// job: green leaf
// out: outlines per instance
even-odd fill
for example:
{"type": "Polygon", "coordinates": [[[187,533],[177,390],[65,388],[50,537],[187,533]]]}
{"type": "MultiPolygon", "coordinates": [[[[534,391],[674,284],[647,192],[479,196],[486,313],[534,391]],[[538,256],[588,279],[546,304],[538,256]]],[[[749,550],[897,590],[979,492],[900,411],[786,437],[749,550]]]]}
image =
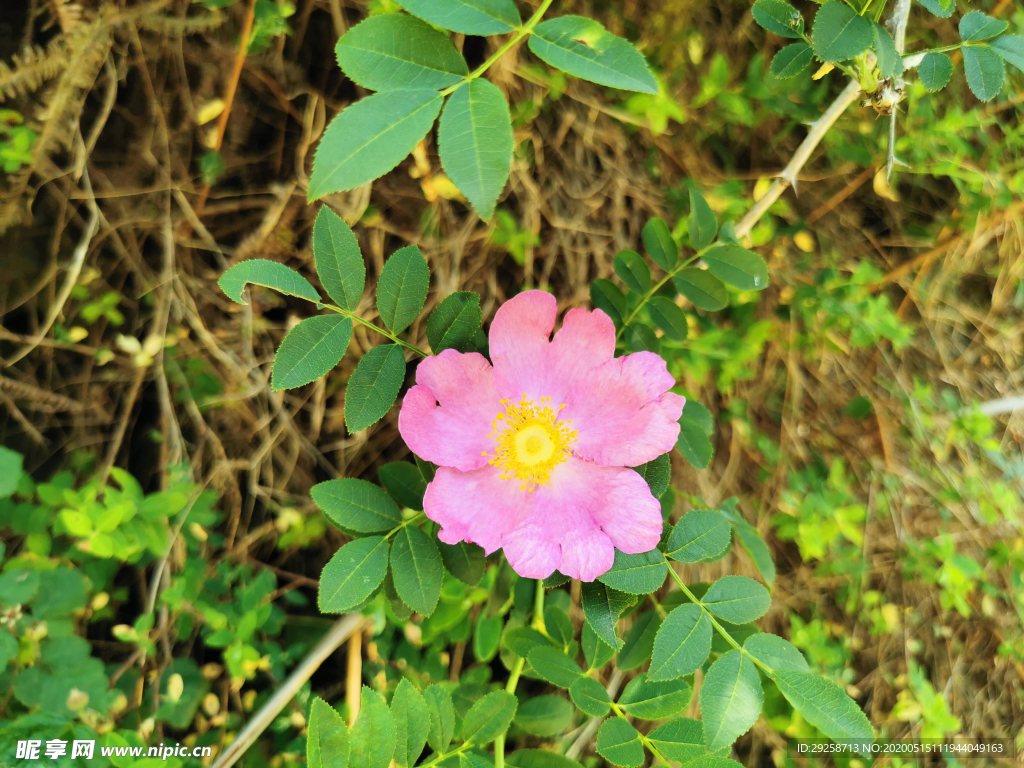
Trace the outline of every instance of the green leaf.
{"type": "Polygon", "coordinates": [[[335,49],[338,64],[348,77],[362,87],[376,91],[392,91],[400,89],[439,89],[454,85],[469,73],[467,64],[447,35],[417,17],[398,13],[372,15],[352,28],[337,41],[335,49]]]}
{"type": "Polygon", "coordinates": [[[455,724],[455,712],[451,696],[447,690],[435,684],[427,687],[423,692],[429,717],[429,726],[427,738],[427,742],[435,752],[442,753],[447,751],[453,737],[455,724]]]}
{"type": "Polygon", "coordinates": [[[451,546],[442,542],[439,545],[442,560],[446,568],[456,579],[470,586],[478,584],[483,575],[486,565],[486,557],[483,549],[477,545],[465,541],[451,546]]]}
{"type": "Polygon", "coordinates": [[[728,293],[723,283],[716,277],[706,270],[691,267],[683,269],[671,279],[677,290],[689,300],[695,307],[709,311],[716,311],[724,308],[728,303],[728,293]]]}
{"type": "Polygon", "coordinates": [[[397,745],[394,755],[395,762],[404,768],[414,766],[424,748],[430,724],[428,707],[423,696],[407,678],[401,678],[392,700],[390,709],[396,725],[397,745]]]}
{"type": "Polygon", "coordinates": [[[331,193],[353,189],[382,176],[400,163],[429,131],[441,109],[443,97],[434,90],[402,90],[376,93],[347,107],[331,121],[322,138],[315,155],[307,197],[310,202],[331,193]]]}
{"type": "Polygon", "coordinates": [[[694,509],[684,515],[674,527],[669,537],[666,554],[670,558],[679,562],[690,563],[713,561],[723,557],[731,546],[731,528],[729,522],[717,511],[702,509],[694,509]]]}
{"type": "Polygon", "coordinates": [[[581,631],[581,643],[589,670],[594,670],[604,666],[616,654],[616,649],[599,638],[597,634],[589,623],[585,623],[581,631]]]}
{"type": "Polygon", "coordinates": [[[678,261],[679,253],[679,248],[664,220],[660,218],[652,218],[645,225],[642,231],[642,240],[648,256],[662,269],[667,272],[675,267],[678,261]]]}
{"type": "Polygon", "coordinates": [[[23,470],[23,458],[21,454],[4,446],[0,446],[0,500],[9,497],[17,490],[19,479],[23,470]]]}
{"type": "Polygon", "coordinates": [[[14,636],[7,632],[2,632],[0,635],[0,672],[3,672],[9,662],[17,655],[19,648],[18,640],[14,636]]]}
{"type": "Polygon", "coordinates": [[[649,291],[651,286],[651,271],[643,259],[636,251],[624,249],[613,258],[613,266],[616,273],[629,290],[641,296],[649,291]]]}
{"type": "Polygon", "coordinates": [[[954,0],[917,0],[931,13],[940,18],[949,18],[955,9],[956,4],[954,0]]]}
{"type": "Polygon", "coordinates": [[[713,446],[700,425],[696,422],[683,416],[679,421],[681,428],[676,443],[677,448],[685,459],[693,466],[698,469],[706,469],[713,455],[713,446]]]}
{"type": "Polygon", "coordinates": [[[715,581],[702,598],[704,606],[717,616],[735,625],[753,621],[763,616],[770,606],[771,598],[766,588],[754,580],[744,576],[728,575],[715,581]]]}
{"type": "Polygon", "coordinates": [[[988,101],[994,98],[1001,90],[1005,76],[1005,64],[1002,57],[987,44],[963,46],[962,51],[964,59],[964,70],[968,85],[976,97],[982,101],[988,101]]]}
{"type": "Polygon", "coordinates": [[[777,78],[782,79],[792,78],[805,70],[810,64],[813,59],[813,50],[805,43],[799,42],[785,46],[773,57],[770,67],[771,74],[777,78]]]}
{"type": "Polygon", "coordinates": [[[1006,61],[1024,72],[1024,36],[1016,35],[1004,35],[990,42],[992,49],[1006,61]]]}
{"type": "Polygon", "coordinates": [[[719,754],[705,754],[686,763],[686,768],[743,768],[742,764],[719,754]]]}
{"type": "Polygon", "coordinates": [[[678,762],[685,763],[705,755],[703,726],[700,721],[683,717],[662,724],[649,733],[648,737],[658,751],[667,758],[678,762]]]}
{"type": "Polygon", "coordinates": [[[465,716],[462,732],[463,740],[477,746],[484,746],[506,731],[512,721],[517,709],[517,701],[515,696],[505,691],[493,691],[476,702],[465,716]]]}
{"type": "Polygon", "coordinates": [[[648,680],[647,674],[641,674],[629,682],[619,699],[618,704],[631,716],[645,720],[660,720],[677,714],[687,707],[692,696],[692,687],[683,679],[655,682],[648,680]]]}
{"type": "Polygon", "coordinates": [[[754,663],[739,650],[732,650],[719,657],[707,672],[700,693],[700,708],[705,734],[705,747],[712,752],[727,748],[754,724],[761,712],[763,697],[761,683],[754,663]]]}
{"type": "Polygon", "coordinates": [[[782,37],[797,39],[801,38],[804,26],[803,18],[793,6],[783,0],[757,0],[752,7],[752,14],[755,21],[764,29],[782,37]]]}
{"type": "Polygon", "coordinates": [[[387,573],[388,551],[388,541],[382,536],[370,536],[349,542],[337,551],[322,571],[319,585],[318,602],[321,611],[327,613],[344,613],[361,604],[381,585],[387,573]]]}
{"type": "Polygon", "coordinates": [[[350,768],[387,768],[395,751],[397,743],[397,729],[393,717],[382,696],[366,686],[362,686],[359,715],[352,727],[350,734],[350,768]]]}
{"type": "Polygon", "coordinates": [[[758,570],[767,583],[771,585],[775,577],[776,571],[769,549],[754,527],[745,521],[739,523],[733,522],[734,529],[741,544],[753,561],[758,570]]]}
{"type": "Polygon", "coordinates": [[[596,746],[597,752],[611,764],[625,768],[636,768],[644,763],[644,752],[638,731],[625,720],[617,718],[611,718],[602,723],[597,735],[596,746]]]}
{"type": "Polygon", "coordinates": [[[403,602],[415,611],[425,616],[430,615],[434,610],[440,596],[444,573],[441,557],[432,538],[415,526],[407,525],[396,534],[391,551],[391,568],[396,590],[403,602]]]}
{"type": "Polygon", "coordinates": [[[474,336],[481,327],[482,319],[479,295],[474,292],[463,291],[450,294],[429,315],[427,323],[427,335],[430,346],[435,354],[449,348],[464,352],[471,348],[474,336]]]}
{"type": "Polygon", "coordinates": [[[339,363],[346,351],[352,336],[352,320],[338,315],[321,315],[303,319],[286,335],[276,353],[272,371],[272,390],[277,391],[303,386],[327,374],[339,363]]]}
{"type": "Polygon", "coordinates": [[[896,48],[895,43],[889,32],[881,25],[876,22],[872,22],[874,37],[874,48],[877,59],[877,66],[882,77],[889,78],[904,73],[902,58],[896,48]]]}
{"type": "Polygon", "coordinates": [[[790,670],[790,671],[809,672],[810,668],[800,651],[788,641],[776,635],[767,633],[758,633],[750,637],[744,642],[743,647],[750,655],[775,671],[790,670]]]}
{"type": "Polygon", "coordinates": [[[430,270],[419,248],[415,246],[406,246],[395,252],[384,266],[377,287],[377,307],[384,324],[395,334],[401,333],[417,318],[424,304],[429,288],[430,270]]]}
{"type": "Polygon", "coordinates": [[[378,472],[380,480],[390,495],[402,506],[419,511],[423,511],[423,499],[427,484],[419,470],[414,464],[407,462],[394,462],[381,466],[378,472]]]}
{"type": "MultiPolygon", "coordinates": [[[[717,234],[718,226],[717,218],[699,190],[691,187],[689,191],[690,203],[690,212],[688,220],[688,231],[691,247],[699,251],[703,250],[713,243],[717,234]]],[[[788,5],[780,0],[759,0],[759,2],[778,2],[782,5],[788,5]]]]}
{"type": "Polygon", "coordinates": [[[661,620],[656,611],[646,611],[637,617],[625,636],[623,646],[618,655],[616,665],[619,670],[628,671],[638,668],[651,657],[656,635],[661,624],[661,620]]]}
{"type": "Polygon", "coordinates": [[[633,469],[645,479],[649,486],[652,494],[656,498],[660,498],[668,488],[671,476],[671,465],[668,453],[661,455],[649,462],[633,469]]]}
{"type": "Polygon", "coordinates": [[[317,273],[324,288],[328,294],[341,308],[353,311],[358,307],[365,284],[366,268],[355,234],[345,222],[325,205],[321,207],[316,219],[313,232],[313,249],[317,273]]]}
{"type": "Polygon", "coordinates": [[[562,651],[549,645],[544,646],[536,646],[528,652],[527,659],[536,674],[548,682],[561,688],[569,689],[575,681],[582,677],[583,673],[575,661],[571,659],[562,651]]]}
{"type": "Polygon", "coordinates": [[[609,280],[603,278],[594,281],[591,285],[589,291],[592,304],[609,315],[617,327],[621,327],[626,313],[626,299],[621,289],[609,280]]]}
{"type": "Polygon", "coordinates": [[[482,219],[488,220],[493,216],[496,203],[509,177],[513,151],[513,135],[508,102],[499,88],[483,78],[476,78],[462,85],[451,94],[441,116],[438,133],[441,164],[449,178],[465,196],[482,219]]]}
{"type": "Polygon", "coordinates": [[[711,273],[720,280],[741,290],[762,290],[767,287],[769,278],[766,264],[760,256],[738,245],[726,244],[711,249],[702,256],[711,273]]]}
{"type": "Polygon", "coordinates": [[[676,341],[684,341],[688,334],[688,325],[685,314],[682,309],[665,296],[657,296],[652,298],[648,304],[648,312],[652,322],[664,332],[666,338],[676,341]]]}
{"type": "Polygon", "coordinates": [[[699,668],[707,658],[711,648],[712,626],[709,618],[697,604],[687,603],[673,609],[664,620],[655,639],[652,660],[648,673],[649,679],[654,681],[671,680],[691,674],[699,668]]]}
{"type": "Polygon", "coordinates": [[[564,731],[572,722],[574,711],[572,704],[567,700],[559,696],[550,694],[533,697],[524,702],[519,708],[514,721],[518,727],[527,733],[542,737],[552,737],[564,731]]]}
{"type": "Polygon", "coordinates": [[[833,739],[874,739],[874,732],[868,719],[854,701],[833,681],[820,675],[807,672],[791,670],[779,670],[774,674],[773,679],[781,692],[794,708],[811,724],[833,739]]]}
{"type": "Polygon", "coordinates": [[[641,323],[634,321],[625,327],[625,339],[630,350],[634,352],[644,351],[648,351],[658,354],[660,350],[660,342],[653,329],[641,323]]]}
{"type": "Polygon", "coordinates": [[[814,20],[812,34],[814,51],[818,58],[827,62],[839,62],[852,58],[868,49],[872,44],[874,36],[871,23],[867,18],[860,16],[849,6],[839,0],[832,0],[823,5],[817,12],[814,20]]]}
{"type": "Polygon", "coordinates": [[[550,646],[548,639],[536,629],[531,627],[513,626],[504,632],[502,640],[503,646],[517,656],[526,658],[533,649],[539,646],[550,646]]]}
{"type": "Polygon", "coordinates": [[[965,42],[977,42],[996,37],[1002,34],[1009,26],[1007,21],[991,17],[980,11],[975,10],[967,13],[959,21],[959,32],[961,39],[965,42]]]}
{"type": "Polygon", "coordinates": [[[350,434],[367,428],[382,418],[394,404],[405,378],[406,362],[402,348],[396,344],[387,344],[373,348],[361,358],[349,380],[345,397],[345,421],[350,434]]]}
{"type": "Polygon", "coordinates": [[[262,259],[253,259],[240,262],[223,273],[217,282],[221,289],[232,301],[241,304],[247,304],[241,297],[247,284],[254,284],[270,288],[284,294],[294,296],[318,303],[321,299],[314,287],[303,277],[290,268],[278,262],[262,259]]]}
{"type": "Polygon", "coordinates": [[[493,659],[497,652],[500,642],[503,626],[502,616],[487,617],[485,611],[481,611],[477,617],[473,639],[473,649],[474,657],[479,661],[485,663],[493,659]]]}
{"type": "Polygon", "coordinates": [[[668,566],[661,551],[656,548],[647,552],[638,554],[626,554],[616,549],[613,567],[598,578],[604,584],[619,591],[637,595],[644,595],[655,591],[663,585],[668,570],[668,566]]]}
{"type": "Polygon", "coordinates": [[[712,415],[706,406],[692,399],[687,399],[684,405],[682,416],[698,424],[704,434],[709,436],[713,434],[714,430],[714,423],[712,415]]]}
{"type": "Polygon", "coordinates": [[[310,492],[312,498],[332,523],[345,530],[360,533],[378,533],[390,530],[402,522],[401,512],[395,503],[381,488],[365,480],[350,478],[342,478],[323,482],[313,486],[310,492]]]}
{"type": "Polygon", "coordinates": [[[349,746],[348,729],[343,718],[331,707],[319,697],[314,697],[310,711],[306,751],[308,768],[347,768],[349,757],[349,746]]]}
{"type": "Polygon", "coordinates": [[[937,92],[947,85],[953,73],[953,64],[947,55],[940,53],[926,53],[918,66],[918,75],[921,83],[928,92],[937,92]]]}
{"type": "Polygon", "coordinates": [[[546,749],[519,749],[506,757],[506,764],[518,768],[582,768],[581,763],[546,749]]]}
{"type": "Polygon", "coordinates": [[[622,644],[616,633],[616,624],[623,610],[636,601],[635,597],[606,586],[598,582],[582,582],[582,602],[585,618],[600,639],[615,649],[619,649],[622,644]]]}
{"type": "Polygon", "coordinates": [[[595,679],[588,677],[579,677],[569,688],[570,697],[579,709],[585,714],[596,717],[601,717],[607,714],[610,709],[611,700],[605,688],[595,679]]]}
{"type": "Polygon", "coordinates": [[[656,94],[659,90],[657,81],[651,73],[643,56],[633,45],[609,32],[595,20],[580,16],[567,15],[541,22],[534,29],[528,43],[531,51],[549,65],[586,80],[618,89],[656,94]]]}
{"type": "Polygon", "coordinates": [[[545,629],[550,639],[557,645],[564,649],[568,647],[573,641],[575,629],[566,611],[557,605],[551,604],[544,609],[544,617],[545,629]]]}
{"type": "Polygon", "coordinates": [[[487,36],[508,32],[521,25],[521,20],[513,0],[399,0],[399,4],[407,11],[441,28],[465,34],[487,36]]]}

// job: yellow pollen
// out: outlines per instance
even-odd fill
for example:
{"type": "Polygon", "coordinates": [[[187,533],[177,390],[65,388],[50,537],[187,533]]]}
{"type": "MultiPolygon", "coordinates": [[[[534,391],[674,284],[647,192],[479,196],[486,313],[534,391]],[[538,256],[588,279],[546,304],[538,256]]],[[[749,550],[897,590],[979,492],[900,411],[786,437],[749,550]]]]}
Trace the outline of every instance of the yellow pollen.
{"type": "Polygon", "coordinates": [[[490,460],[490,464],[502,470],[501,478],[522,481],[522,489],[529,492],[541,485],[549,485],[552,469],[567,459],[571,452],[571,445],[577,440],[577,432],[570,429],[571,420],[562,422],[558,420],[559,411],[565,406],[552,407],[550,397],[542,398],[537,405],[524,394],[518,403],[510,404],[508,399],[500,401],[505,409],[496,415],[491,436],[495,443],[494,453],[484,453],[490,460]]]}

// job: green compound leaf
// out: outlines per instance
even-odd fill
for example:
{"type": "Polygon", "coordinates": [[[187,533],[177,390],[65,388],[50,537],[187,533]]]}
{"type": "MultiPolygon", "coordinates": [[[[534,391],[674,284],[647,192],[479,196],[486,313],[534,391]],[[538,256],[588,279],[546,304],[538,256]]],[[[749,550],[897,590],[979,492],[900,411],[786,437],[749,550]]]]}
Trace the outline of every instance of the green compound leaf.
{"type": "Polygon", "coordinates": [[[1005,64],[1002,57],[987,44],[965,46],[961,49],[964,57],[964,70],[969,88],[980,101],[988,101],[994,98],[1001,90],[1005,76],[1005,64]]]}
{"type": "Polygon", "coordinates": [[[344,613],[361,604],[381,585],[387,573],[388,553],[388,541],[382,536],[370,536],[349,542],[336,552],[321,573],[318,597],[319,609],[325,613],[344,613]]]}
{"type": "Polygon", "coordinates": [[[648,351],[658,354],[660,350],[660,342],[654,330],[644,324],[634,321],[625,327],[625,331],[624,335],[629,349],[634,352],[644,351],[648,351]]]}
{"type": "Polygon", "coordinates": [[[386,263],[377,285],[377,307],[382,320],[392,333],[398,334],[405,330],[418,316],[424,304],[429,288],[430,273],[429,268],[419,248],[415,246],[406,246],[395,252],[386,263]]]}
{"type": "Polygon", "coordinates": [[[528,43],[531,51],[548,64],[582,79],[615,88],[654,94],[658,93],[658,83],[651,73],[643,56],[633,45],[609,32],[596,21],[585,17],[568,15],[544,21],[535,27],[528,43]]]}
{"type": "Polygon", "coordinates": [[[303,319],[286,335],[277,351],[273,365],[271,383],[272,390],[277,391],[303,386],[325,375],[339,363],[346,351],[352,336],[352,320],[338,315],[323,315],[303,319]]]}
{"type": "Polygon", "coordinates": [[[492,741],[507,730],[515,715],[517,707],[517,700],[515,696],[505,691],[493,691],[477,701],[465,715],[462,733],[463,740],[476,746],[482,746],[492,741]]]}
{"type": "Polygon", "coordinates": [[[647,254],[661,269],[668,271],[674,268],[678,262],[679,248],[673,237],[665,221],[660,218],[652,218],[645,225],[642,231],[642,239],[647,254]]]}
{"type": "Polygon", "coordinates": [[[393,717],[382,696],[366,686],[362,687],[359,715],[352,727],[350,735],[350,768],[388,768],[397,745],[397,729],[393,717]]]}
{"type": "Polygon", "coordinates": [[[738,245],[726,244],[711,249],[702,256],[711,273],[720,280],[741,290],[764,290],[768,285],[769,277],[766,264],[760,256],[738,245]]]}
{"type": "Polygon", "coordinates": [[[679,421],[681,429],[676,442],[676,447],[685,459],[693,466],[698,469],[706,469],[713,455],[713,447],[707,435],[699,423],[688,418],[684,414],[679,421]]]}
{"type": "Polygon", "coordinates": [[[947,55],[940,53],[926,53],[918,67],[918,74],[920,81],[928,92],[937,92],[946,86],[950,80],[953,72],[953,64],[947,55]]]}
{"type": "Polygon", "coordinates": [[[391,552],[391,569],[396,591],[404,603],[418,613],[428,617],[434,610],[440,596],[444,573],[441,557],[432,538],[415,526],[407,525],[395,537],[391,552]]]}
{"type": "Polygon", "coordinates": [[[718,658],[707,672],[700,693],[700,707],[705,734],[705,745],[709,751],[714,752],[728,747],[754,724],[761,712],[763,697],[761,683],[754,663],[739,650],[732,650],[718,658]]]}
{"type": "Polygon", "coordinates": [[[406,365],[403,349],[396,344],[386,344],[372,349],[362,357],[349,380],[345,398],[345,420],[350,433],[355,433],[372,425],[382,418],[394,404],[405,377],[406,365]]]}
{"type": "Polygon", "coordinates": [[[483,220],[492,218],[496,203],[509,177],[513,151],[513,135],[508,102],[499,88],[483,78],[477,78],[462,85],[450,95],[439,122],[439,149],[442,166],[450,179],[464,195],[483,220]]]}
{"type": "Polygon", "coordinates": [[[655,682],[648,680],[647,674],[641,674],[629,682],[617,703],[631,716],[645,720],[660,720],[677,714],[687,707],[692,696],[692,687],[683,679],[655,682]]]}
{"type": "Polygon", "coordinates": [[[959,23],[959,34],[964,42],[977,42],[993,38],[1002,34],[1009,26],[1007,21],[991,17],[980,11],[969,11],[962,17],[959,23]]]}
{"type": "Polygon", "coordinates": [[[381,466],[378,472],[381,482],[387,490],[391,497],[401,505],[419,511],[423,510],[423,499],[427,484],[422,475],[414,464],[407,462],[394,462],[381,466]]]}
{"type": "Polygon", "coordinates": [[[648,304],[648,312],[651,320],[658,328],[664,332],[666,338],[675,341],[684,341],[688,334],[688,323],[685,314],[682,309],[665,296],[657,296],[652,298],[648,304]]]}
{"type": "Polygon", "coordinates": [[[281,263],[263,259],[253,259],[240,262],[223,273],[217,282],[224,293],[233,301],[240,304],[247,304],[241,297],[247,284],[254,284],[270,288],[284,294],[294,296],[318,303],[321,299],[317,291],[306,279],[290,268],[281,263]]]}
{"type": "Polygon", "coordinates": [[[813,50],[805,43],[799,42],[785,46],[773,57],[770,67],[771,74],[777,78],[782,79],[792,78],[804,71],[811,63],[813,59],[813,50]]]}
{"type": "Polygon", "coordinates": [[[448,571],[458,580],[469,586],[476,586],[482,577],[486,566],[486,557],[483,549],[477,545],[466,542],[450,545],[440,542],[439,547],[442,560],[448,571]]]}
{"type": "Polygon", "coordinates": [[[663,585],[668,570],[668,566],[660,550],[654,549],[648,552],[637,554],[627,554],[615,549],[615,556],[612,568],[598,578],[604,584],[614,589],[634,595],[644,595],[654,592],[663,585]]]}
{"type": "Polygon", "coordinates": [[[342,478],[319,483],[311,489],[311,497],[332,523],[344,530],[360,533],[378,533],[391,530],[402,522],[401,512],[393,500],[378,486],[362,479],[342,478]]]}
{"type": "Polygon", "coordinates": [[[705,755],[703,726],[700,721],[689,718],[682,717],[663,724],[651,731],[648,737],[658,751],[668,759],[683,763],[687,763],[705,755]]]}
{"type": "Polygon", "coordinates": [[[650,658],[652,653],[656,635],[661,624],[661,620],[656,611],[646,611],[637,617],[625,636],[623,646],[618,655],[616,664],[618,669],[628,671],[638,668],[650,658]]]}
{"type": "Polygon", "coordinates": [[[617,650],[599,638],[597,634],[589,623],[584,623],[581,633],[581,643],[586,661],[588,666],[588,670],[598,669],[608,663],[615,654],[617,650]]]}
{"type": "Polygon", "coordinates": [[[579,709],[585,714],[596,717],[602,717],[610,711],[611,700],[605,688],[595,679],[588,677],[579,677],[569,688],[570,697],[579,709]]]}
{"type": "Polygon", "coordinates": [[[648,678],[653,681],[671,680],[691,674],[699,668],[707,658],[711,648],[712,626],[709,618],[697,604],[686,603],[672,610],[662,623],[655,640],[651,665],[648,671],[648,678]]]}
{"type": "Polygon", "coordinates": [[[626,315],[626,299],[621,289],[609,280],[603,278],[594,281],[590,287],[590,296],[592,304],[606,313],[613,321],[616,327],[622,327],[623,319],[626,315]]]}
{"type": "Polygon", "coordinates": [[[530,652],[536,647],[550,646],[548,638],[536,629],[531,627],[513,626],[504,632],[502,640],[503,646],[517,656],[527,658],[530,652]]]}
{"type": "Polygon", "coordinates": [[[521,25],[521,18],[512,0],[399,0],[399,4],[407,11],[441,28],[465,34],[485,36],[506,33],[521,25]]]}
{"type": "Polygon", "coordinates": [[[643,465],[632,468],[643,477],[650,487],[652,495],[656,498],[660,498],[668,488],[671,476],[671,464],[669,454],[666,453],[643,465]]]}
{"type": "MultiPolygon", "coordinates": [[[[709,246],[714,242],[718,229],[718,223],[715,215],[699,190],[691,188],[689,192],[690,202],[690,213],[688,219],[688,232],[692,249],[700,251],[709,246]]],[[[783,5],[788,5],[778,0],[758,0],[762,2],[779,2],[783,5]]]]}
{"type": "Polygon", "coordinates": [[[683,269],[672,278],[675,288],[696,307],[708,311],[715,311],[723,309],[728,303],[728,293],[722,281],[706,270],[691,267],[683,269]]]}
{"type": "Polygon", "coordinates": [[[887,79],[903,73],[904,69],[902,58],[896,48],[894,40],[888,31],[880,24],[872,22],[874,37],[874,48],[877,59],[877,64],[880,74],[887,79]]]}
{"type": "Polygon", "coordinates": [[[752,7],[752,14],[755,21],[764,29],[782,37],[800,39],[804,26],[804,21],[797,9],[783,0],[757,0],[752,7]]]}
{"type": "Polygon", "coordinates": [[[466,62],[447,36],[419,18],[399,13],[372,15],[352,28],[337,41],[335,50],[338,64],[348,77],[362,87],[376,91],[391,91],[401,89],[442,89],[457,83],[469,72],[466,62]]]}
{"type": "Polygon", "coordinates": [[[741,624],[754,621],[764,615],[770,606],[771,598],[766,588],[754,580],[744,576],[730,575],[721,578],[714,582],[702,599],[704,606],[717,616],[734,624],[741,624]]]}
{"type": "Polygon", "coordinates": [[[674,527],[669,537],[665,556],[680,562],[691,563],[713,561],[723,557],[731,546],[731,528],[728,520],[717,511],[702,509],[694,509],[684,515],[674,527]]]}
{"type": "Polygon", "coordinates": [[[597,735],[596,746],[597,752],[606,760],[613,765],[623,768],[636,768],[644,763],[644,751],[638,731],[626,721],[618,718],[611,718],[602,723],[597,735]]]}
{"type": "Polygon", "coordinates": [[[471,348],[474,337],[482,324],[482,318],[479,295],[474,292],[465,291],[453,293],[444,299],[429,315],[427,323],[427,337],[432,351],[436,354],[449,348],[464,352],[471,348]]]}
{"type": "Polygon", "coordinates": [[[810,672],[810,668],[800,651],[788,641],[776,635],[767,633],[758,633],[747,638],[743,645],[744,649],[752,656],[776,672],[785,670],[803,672],[810,672]]]}
{"type": "Polygon", "coordinates": [[[429,726],[427,738],[427,742],[435,752],[441,753],[446,752],[454,735],[455,719],[455,711],[451,696],[448,691],[438,685],[434,684],[427,687],[423,693],[429,717],[429,726]]]}
{"type": "Polygon", "coordinates": [[[839,0],[832,0],[823,5],[817,12],[814,20],[812,33],[814,52],[819,59],[828,62],[839,62],[852,58],[868,49],[873,41],[874,35],[871,23],[867,18],[860,16],[849,6],[839,0]]]}
{"type": "Polygon", "coordinates": [[[358,306],[365,284],[365,264],[355,235],[346,223],[325,205],[316,217],[313,233],[313,249],[317,273],[326,292],[342,308],[354,312],[358,306]]]}
{"type": "Polygon", "coordinates": [[[990,44],[993,50],[1005,60],[1024,72],[1024,36],[1016,35],[1005,35],[993,40],[990,44]]]}
{"type": "Polygon", "coordinates": [[[552,737],[564,731],[572,722],[574,711],[572,704],[567,700],[559,696],[550,694],[533,697],[527,700],[519,707],[514,721],[517,726],[525,732],[539,737],[552,737]]]}
{"type": "Polygon", "coordinates": [[[632,250],[624,249],[613,258],[613,266],[616,273],[629,290],[637,294],[642,295],[649,291],[651,286],[651,275],[650,270],[643,258],[636,252],[632,250]]]}
{"type": "Polygon", "coordinates": [[[616,633],[616,624],[623,610],[636,602],[636,597],[609,587],[599,582],[582,582],[582,604],[586,620],[600,639],[617,650],[623,645],[616,633]]]}
{"type": "MultiPolygon", "coordinates": [[[[415,765],[425,745],[430,724],[428,707],[423,695],[404,677],[399,683],[391,703],[390,709],[396,725],[397,745],[394,755],[394,761],[404,768],[410,768],[415,765]]],[[[324,768],[334,768],[329,765],[324,768]]]]}
{"type": "Polygon", "coordinates": [[[775,672],[773,679],[781,692],[794,708],[811,724],[818,728],[831,739],[874,739],[874,732],[868,719],[857,705],[835,682],[820,675],[807,672],[791,670],[780,670],[775,672]]]}
{"type": "Polygon", "coordinates": [[[349,760],[349,746],[348,729],[343,718],[331,707],[319,697],[314,697],[310,711],[306,751],[308,768],[346,768],[349,760]]]}
{"type": "Polygon", "coordinates": [[[394,168],[408,155],[431,128],[441,109],[443,97],[434,90],[401,90],[376,93],[347,107],[331,121],[316,151],[307,197],[310,202],[331,193],[353,189],[376,179],[394,168]]]}
{"type": "Polygon", "coordinates": [[[561,688],[568,689],[579,679],[584,675],[576,662],[559,649],[549,646],[536,646],[528,652],[527,659],[536,674],[548,682],[561,688]]]}

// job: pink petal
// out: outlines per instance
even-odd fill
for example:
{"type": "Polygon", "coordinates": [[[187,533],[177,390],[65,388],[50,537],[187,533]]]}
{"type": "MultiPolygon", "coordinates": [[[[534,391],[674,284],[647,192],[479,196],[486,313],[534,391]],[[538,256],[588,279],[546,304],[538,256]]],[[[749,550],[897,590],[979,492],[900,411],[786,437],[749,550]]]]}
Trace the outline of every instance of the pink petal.
{"type": "Polygon", "coordinates": [[[539,579],[547,578],[556,570],[561,560],[561,545],[546,538],[543,529],[536,525],[525,524],[503,537],[503,550],[507,560],[517,574],[521,577],[539,579]]]}
{"type": "Polygon", "coordinates": [[[607,361],[592,371],[568,395],[562,418],[572,420],[572,427],[579,435],[572,449],[576,455],[604,466],[639,466],[672,449],[680,431],[678,421],[685,399],[667,391],[675,383],[662,357],[649,352],[640,352],[607,361]]]}
{"type": "Polygon", "coordinates": [[[610,570],[614,562],[614,548],[608,535],[597,528],[583,532],[563,543],[559,571],[564,574],[580,580],[590,582],[610,570]]]}
{"type": "Polygon", "coordinates": [[[482,453],[493,450],[493,441],[489,436],[495,416],[502,410],[495,388],[492,367],[479,353],[463,354],[449,348],[419,363],[416,374],[417,384],[405,395],[399,415],[399,430],[408,447],[418,456],[441,466],[455,467],[465,471],[475,470],[487,465],[488,460],[482,453]]]}

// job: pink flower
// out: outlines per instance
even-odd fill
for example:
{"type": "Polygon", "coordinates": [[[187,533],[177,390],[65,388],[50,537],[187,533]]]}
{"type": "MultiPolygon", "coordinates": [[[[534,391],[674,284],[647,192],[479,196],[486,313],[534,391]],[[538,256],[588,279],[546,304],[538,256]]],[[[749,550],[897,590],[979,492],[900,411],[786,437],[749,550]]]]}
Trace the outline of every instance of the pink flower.
{"type": "Polygon", "coordinates": [[[506,302],[495,315],[489,335],[492,364],[479,354],[446,350],[419,363],[416,385],[404,396],[398,426],[407,446],[417,455],[440,466],[423,499],[425,514],[442,526],[438,537],[445,543],[474,542],[490,553],[502,547],[510,564],[524,578],[545,578],[557,569],[564,575],[590,582],[612,567],[615,548],[632,555],[656,548],[662,532],[661,508],[644,479],[631,469],[669,451],[675,445],[684,398],[666,391],[675,383],[661,357],[647,351],[614,358],[615,330],[612,320],[601,310],[573,309],[566,314],[560,331],[551,339],[557,316],[556,298],[542,291],[527,291],[506,302]]]}

